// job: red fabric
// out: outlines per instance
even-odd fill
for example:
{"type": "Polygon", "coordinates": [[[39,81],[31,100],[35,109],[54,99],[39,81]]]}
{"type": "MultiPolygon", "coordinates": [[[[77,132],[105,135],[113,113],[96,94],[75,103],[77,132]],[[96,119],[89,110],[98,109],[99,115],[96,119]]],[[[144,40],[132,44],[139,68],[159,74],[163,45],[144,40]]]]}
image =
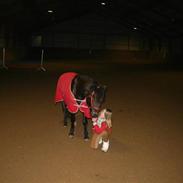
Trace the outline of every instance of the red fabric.
{"type": "Polygon", "coordinates": [[[69,72],[61,75],[58,81],[56,91],[55,99],[55,103],[63,101],[66,105],[69,111],[69,112],[73,113],[77,113],[78,111],[79,110],[84,113],[85,117],[90,118],[91,118],[91,114],[86,102],[86,99],[83,100],[79,106],[72,92],[71,91],[71,83],[74,78],[74,77],[78,74],[73,72],[69,72]]]}
{"type": "Polygon", "coordinates": [[[98,134],[99,134],[104,131],[106,130],[110,132],[111,132],[112,129],[108,127],[107,123],[106,122],[102,122],[101,125],[101,126],[100,128],[97,124],[93,126],[93,131],[98,134]]]}

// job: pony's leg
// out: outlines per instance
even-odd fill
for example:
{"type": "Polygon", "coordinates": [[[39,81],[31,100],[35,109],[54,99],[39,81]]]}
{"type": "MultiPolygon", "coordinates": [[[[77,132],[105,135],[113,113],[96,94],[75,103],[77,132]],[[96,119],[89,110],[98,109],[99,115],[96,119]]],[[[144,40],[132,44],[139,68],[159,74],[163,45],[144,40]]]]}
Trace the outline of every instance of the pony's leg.
{"type": "Polygon", "coordinates": [[[70,114],[68,110],[67,111],[67,107],[64,112],[64,127],[66,127],[68,122],[68,120],[70,116],[70,114]]]}
{"type": "Polygon", "coordinates": [[[61,103],[62,111],[64,112],[66,108],[65,104],[62,100],[61,103]]]}
{"type": "Polygon", "coordinates": [[[88,120],[84,115],[83,113],[83,120],[84,134],[84,140],[88,140],[89,139],[88,132],[88,120]]]}
{"type": "Polygon", "coordinates": [[[62,112],[63,110],[64,116],[64,127],[68,126],[67,125],[68,120],[69,116],[69,111],[68,111],[64,102],[61,102],[62,112]]]}
{"type": "Polygon", "coordinates": [[[74,136],[75,126],[75,121],[76,119],[75,114],[71,113],[70,116],[71,114],[71,125],[69,135],[69,137],[73,138],[72,137],[74,136]]]}

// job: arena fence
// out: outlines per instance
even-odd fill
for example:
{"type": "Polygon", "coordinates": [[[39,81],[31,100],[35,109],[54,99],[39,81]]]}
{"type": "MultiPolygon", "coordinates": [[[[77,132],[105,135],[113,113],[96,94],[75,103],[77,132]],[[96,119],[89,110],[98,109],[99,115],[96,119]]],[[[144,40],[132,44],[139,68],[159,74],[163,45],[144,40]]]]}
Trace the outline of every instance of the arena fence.
{"type": "MultiPolygon", "coordinates": [[[[93,65],[97,65],[98,68],[103,65],[117,66],[121,64],[137,65],[142,64],[148,65],[149,64],[165,64],[169,63],[169,55],[159,51],[155,50],[130,51],[120,50],[93,50],[81,49],[51,48],[31,47],[25,50],[21,49],[16,49],[18,50],[7,48],[2,48],[0,52],[0,67],[5,70],[13,68],[33,68],[44,72],[53,67],[62,67],[67,68],[71,67],[71,65],[75,64],[75,67],[79,67],[79,65],[83,67],[87,66],[94,67],[93,65]]],[[[178,60],[180,59],[175,59],[178,60]]]]}

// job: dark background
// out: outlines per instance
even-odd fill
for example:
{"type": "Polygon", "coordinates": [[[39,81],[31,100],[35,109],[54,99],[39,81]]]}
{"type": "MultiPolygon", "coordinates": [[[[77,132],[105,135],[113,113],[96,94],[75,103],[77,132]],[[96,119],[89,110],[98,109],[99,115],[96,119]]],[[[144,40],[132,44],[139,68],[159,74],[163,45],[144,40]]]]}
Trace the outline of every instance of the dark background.
{"type": "MultiPolygon", "coordinates": [[[[6,62],[14,63],[15,62],[40,59],[41,49],[45,49],[45,59],[49,60],[72,59],[83,59],[114,60],[123,63],[141,63],[145,64],[154,63],[182,64],[183,36],[183,7],[181,1],[145,1],[141,0],[137,1],[127,0],[82,0],[78,1],[70,0],[34,0],[30,1],[16,0],[0,0],[0,48],[6,48],[6,62]],[[47,12],[51,10],[54,12],[47,12]]],[[[2,57],[2,51],[0,51],[0,60],[2,57]]]]}
{"type": "MultiPolygon", "coordinates": [[[[182,60],[183,38],[183,17],[181,1],[158,1],[106,0],[106,5],[101,5],[101,0],[85,0],[79,1],[67,0],[0,0],[0,67],[4,62],[9,69],[0,70],[0,183],[114,183],[183,183],[183,145],[182,141],[183,137],[183,84],[182,60]],[[63,128],[63,113],[59,104],[55,106],[54,99],[57,81],[62,72],[73,71],[89,75],[107,87],[106,101],[102,108],[110,108],[113,112],[113,130],[110,142],[110,148],[107,153],[103,153],[100,148],[95,151],[90,148],[90,139],[87,143],[83,139],[82,115],[78,112],[75,138],[71,139],[68,136],[69,128],[63,128]],[[38,72],[40,61],[42,49],[44,52],[44,62],[45,72],[38,72]],[[53,13],[48,13],[48,10],[53,10],[53,13]]],[[[92,135],[92,123],[89,121],[89,134],[92,135]]]]}

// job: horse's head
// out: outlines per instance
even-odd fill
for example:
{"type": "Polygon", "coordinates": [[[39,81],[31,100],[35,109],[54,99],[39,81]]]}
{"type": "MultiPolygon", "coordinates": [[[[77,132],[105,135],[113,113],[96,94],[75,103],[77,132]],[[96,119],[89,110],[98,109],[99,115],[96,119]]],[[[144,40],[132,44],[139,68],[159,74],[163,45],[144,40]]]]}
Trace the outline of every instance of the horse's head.
{"type": "Polygon", "coordinates": [[[104,102],[105,98],[106,90],[106,86],[101,85],[96,81],[88,76],[84,75],[77,75],[73,81],[72,84],[71,89],[78,103],[81,101],[86,99],[86,101],[87,105],[90,110],[91,116],[93,118],[97,117],[101,107],[104,102]]]}
{"type": "Polygon", "coordinates": [[[92,118],[96,118],[97,117],[102,105],[103,104],[105,100],[106,90],[106,86],[101,85],[97,85],[93,91],[92,92],[90,96],[86,98],[88,100],[86,100],[88,105],[90,108],[92,118]]]}

